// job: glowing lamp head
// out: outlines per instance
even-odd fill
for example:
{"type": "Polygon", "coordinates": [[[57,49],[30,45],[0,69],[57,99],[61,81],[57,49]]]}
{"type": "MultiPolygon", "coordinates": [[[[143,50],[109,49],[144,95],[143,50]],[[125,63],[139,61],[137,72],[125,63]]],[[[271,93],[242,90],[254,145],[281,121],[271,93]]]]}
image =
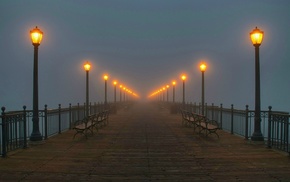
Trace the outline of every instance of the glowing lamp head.
{"type": "Polygon", "coordinates": [[[88,62],[85,64],[84,63],[84,67],[85,71],[89,71],[91,66],[88,62]]]}
{"type": "Polygon", "coordinates": [[[205,65],[207,64],[202,63],[200,66],[200,68],[201,72],[205,72],[207,66],[205,65]]]}
{"type": "Polygon", "coordinates": [[[184,75],[182,75],[181,78],[184,82],[186,80],[186,76],[184,75]]]}
{"type": "Polygon", "coordinates": [[[259,29],[257,27],[251,32],[250,33],[250,37],[252,42],[254,46],[260,46],[262,42],[263,38],[264,32],[259,29]]]}
{"type": "Polygon", "coordinates": [[[104,75],[104,77],[103,77],[106,82],[108,79],[108,75],[104,75]]]}
{"type": "Polygon", "coordinates": [[[166,85],[167,90],[169,87],[169,85],[166,85]]]}
{"type": "Polygon", "coordinates": [[[117,85],[117,81],[115,81],[112,83],[116,86],[117,85]]]}
{"type": "Polygon", "coordinates": [[[124,86],[120,85],[120,89],[121,88],[124,86]]]}
{"type": "Polygon", "coordinates": [[[32,30],[30,32],[31,40],[33,45],[40,45],[41,39],[42,41],[43,33],[37,26],[32,30]]]}
{"type": "Polygon", "coordinates": [[[172,83],[173,86],[177,84],[176,83],[174,80],[172,83]]]}

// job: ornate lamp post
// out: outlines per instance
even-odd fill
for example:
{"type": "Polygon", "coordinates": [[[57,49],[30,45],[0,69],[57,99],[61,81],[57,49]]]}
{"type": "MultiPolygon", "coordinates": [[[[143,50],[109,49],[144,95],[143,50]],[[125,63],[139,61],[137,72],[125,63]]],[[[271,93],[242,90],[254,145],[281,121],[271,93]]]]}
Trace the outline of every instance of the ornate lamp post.
{"type": "Polygon", "coordinates": [[[166,85],[167,93],[167,102],[169,102],[169,85],[166,85]]]}
{"type": "Polygon", "coordinates": [[[122,87],[124,86],[120,85],[120,102],[122,102],[122,87]]]}
{"type": "Polygon", "coordinates": [[[115,81],[113,82],[114,86],[114,105],[113,112],[116,113],[117,111],[117,102],[116,104],[117,100],[116,91],[117,81],[115,81]]]}
{"type": "Polygon", "coordinates": [[[86,112],[86,116],[90,115],[89,114],[89,71],[91,67],[91,66],[87,61],[85,65],[84,63],[84,68],[86,72],[86,106],[85,110],[86,112]]]}
{"type": "Polygon", "coordinates": [[[37,26],[32,30],[30,31],[31,41],[32,39],[32,44],[34,47],[34,62],[33,81],[33,115],[32,119],[33,123],[33,130],[31,134],[30,139],[32,141],[41,141],[42,139],[41,132],[40,134],[39,127],[39,118],[38,95],[38,46],[39,46],[43,36],[43,32],[39,29],[38,30],[37,26]]]}
{"type": "Polygon", "coordinates": [[[114,86],[114,103],[116,103],[116,89],[117,81],[115,81],[113,82],[114,86]]]}
{"type": "Polygon", "coordinates": [[[107,105],[107,85],[108,75],[104,75],[105,87],[105,100],[104,103],[106,107],[107,105]]]}
{"type": "Polygon", "coordinates": [[[123,87],[123,101],[126,102],[126,87],[123,87]]]}
{"type": "Polygon", "coordinates": [[[182,75],[181,78],[183,82],[183,94],[182,105],[184,109],[185,107],[185,84],[186,76],[184,75],[182,75]]]}
{"type": "Polygon", "coordinates": [[[251,33],[250,31],[250,37],[254,47],[255,47],[255,117],[254,132],[252,135],[251,140],[256,141],[262,141],[265,139],[264,138],[261,132],[261,121],[260,110],[261,112],[260,105],[260,72],[259,53],[259,46],[261,45],[263,38],[264,32],[260,30],[256,27],[251,33]]]}
{"type": "Polygon", "coordinates": [[[204,103],[205,93],[204,84],[205,86],[204,81],[204,74],[207,66],[205,66],[207,65],[203,63],[200,65],[200,69],[202,74],[202,95],[201,99],[202,105],[202,115],[204,115],[204,103]]]}
{"type": "Polygon", "coordinates": [[[162,101],[165,102],[165,87],[163,87],[162,90],[163,93],[163,97],[162,101]]]}
{"type": "Polygon", "coordinates": [[[172,82],[173,94],[173,103],[175,103],[175,88],[176,82],[174,81],[172,82]]]}

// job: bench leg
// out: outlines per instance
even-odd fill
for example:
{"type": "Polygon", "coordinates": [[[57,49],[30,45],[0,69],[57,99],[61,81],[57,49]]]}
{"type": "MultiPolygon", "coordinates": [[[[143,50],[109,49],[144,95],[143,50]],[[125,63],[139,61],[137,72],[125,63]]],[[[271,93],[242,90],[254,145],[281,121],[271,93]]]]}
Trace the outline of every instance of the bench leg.
{"type": "Polygon", "coordinates": [[[216,131],[218,130],[209,130],[209,133],[206,135],[215,134],[219,139],[219,136],[216,131]]]}
{"type": "Polygon", "coordinates": [[[74,134],[73,139],[74,139],[77,134],[83,134],[86,138],[87,140],[87,136],[84,132],[84,130],[79,130],[74,134]]]}

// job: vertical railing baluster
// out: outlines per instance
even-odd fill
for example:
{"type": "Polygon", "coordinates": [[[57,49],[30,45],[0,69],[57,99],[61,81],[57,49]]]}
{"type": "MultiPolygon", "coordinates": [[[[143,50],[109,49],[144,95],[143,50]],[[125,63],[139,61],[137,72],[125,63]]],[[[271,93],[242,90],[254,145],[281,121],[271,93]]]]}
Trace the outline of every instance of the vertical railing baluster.
{"type": "Polygon", "coordinates": [[[69,103],[69,129],[72,129],[72,110],[71,103],[69,103]]]}
{"type": "Polygon", "coordinates": [[[246,105],[245,118],[246,118],[245,121],[245,140],[248,140],[248,136],[249,138],[248,133],[249,119],[248,112],[249,114],[249,110],[248,107],[250,106],[246,105]]]}
{"type": "Polygon", "coordinates": [[[2,157],[6,157],[6,148],[7,150],[6,145],[6,134],[7,136],[6,131],[6,124],[5,111],[5,107],[3,107],[1,108],[2,112],[1,114],[2,116],[2,157]]]}
{"type": "Polygon", "coordinates": [[[234,126],[234,107],[232,103],[231,105],[231,134],[235,134],[234,133],[233,129],[234,131],[233,127],[234,128],[233,124],[234,126]]]}
{"type": "Polygon", "coordinates": [[[58,118],[59,116],[58,121],[58,126],[59,124],[58,129],[59,127],[59,132],[57,133],[61,134],[61,104],[59,104],[58,112],[59,110],[58,114],[58,118]]]}
{"type": "Polygon", "coordinates": [[[23,130],[24,134],[23,132],[24,137],[23,135],[23,140],[24,144],[23,142],[23,148],[27,148],[27,129],[26,122],[27,124],[26,111],[26,106],[23,106],[23,123],[24,127],[23,130]]]}
{"type": "Polygon", "coordinates": [[[48,137],[48,118],[47,105],[45,105],[44,112],[44,123],[45,127],[44,125],[45,129],[45,134],[44,139],[46,140],[48,137]]]}
{"type": "Polygon", "coordinates": [[[214,103],[212,103],[212,107],[211,111],[212,117],[211,117],[213,121],[214,119],[214,103]]]}
{"type": "Polygon", "coordinates": [[[223,104],[220,104],[220,128],[223,129],[223,104]]]}
{"type": "Polygon", "coordinates": [[[86,103],[84,103],[83,106],[84,110],[83,108],[83,116],[86,116],[86,103]]]}
{"type": "Polygon", "coordinates": [[[268,132],[267,147],[270,148],[271,148],[271,133],[272,127],[271,129],[272,125],[272,112],[271,114],[272,107],[270,106],[267,108],[269,109],[268,112],[268,132]]]}

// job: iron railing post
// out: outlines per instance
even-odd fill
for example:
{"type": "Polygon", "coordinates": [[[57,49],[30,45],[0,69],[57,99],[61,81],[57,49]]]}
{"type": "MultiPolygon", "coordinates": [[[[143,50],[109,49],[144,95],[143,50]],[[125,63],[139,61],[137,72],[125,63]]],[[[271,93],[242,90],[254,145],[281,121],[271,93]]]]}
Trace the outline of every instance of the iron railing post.
{"type": "Polygon", "coordinates": [[[211,110],[212,114],[212,118],[210,119],[214,120],[214,103],[212,103],[212,112],[211,110]]]}
{"type": "Polygon", "coordinates": [[[220,127],[222,130],[223,126],[223,104],[220,104],[220,127]]]}
{"type": "Polygon", "coordinates": [[[246,105],[245,118],[246,118],[245,121],[245,140],[248,140],[248,128],[249,122],[248,124],[249,119],[248,112],[249,114],[249,110],[248,107],[250,106],[246,105]]]}
{"type": "Polygon", "coordinates": [[[6,131],[6,127],[5,112],[5,107],[3,107],[1,108],[2,112],[1,114],[2,116],[2,157],[6,157],[6,134],[7,136],[6,131]]]}
{"type": "Polygon", "coordinates": [[[93,114],[92,113],[92,105],[90,101],[89,103],[89,115],[93,114]]]}
{"type": "Polygon", "coordinates": [[[84,115],[85,117],[88,116],[88,111],[89,110],[85,109],[89,107],[86,107],[86,103],[84,103],[84,108],[83,112],[84,110],[84,115]]]}
{"type": "Polygon", "coordinates": [[[72,129],[72,110],[71,103],[69,103],[69,129],[72,129]]]}
{"type": "Polygon", "coordinates": [[[61,104],[59,104],[59,109],[58,107],[59,115],[58,122],[59,128],[59,132],[57,133],[61,134],[61,104]]]}
{"type": "Polygon", "coordinates": [[[45,131],[45,135],[44,139],[46,140],[48,137],[48,118],[47,105],[45,105],[44,114],[44,119],[45,131]]]}
{"type": "Polygon", "coordinates": [[[23,121],[24,129],[23,127],[24,133],[23,140],[24,144],[23,142],[23,148],[27,148],[27,129],[26,122],[27,124],[26,117],[26,106],[23,106],[23,121]]]}
{"type": "Polygon", "coordinates": [[[267,108],[269,109],[268,112],[268,132],[267,147],[270,148],[271,148],[271,131],[272,121],[271,123],[272,119],[272,113],[271,115],[272,110],[271,112],[272,107],[270,106],[267,108]]]}
{"type": "Polygon", "coordinates": [[[233,129],[234,131],[233,127],[234,128],[233,124],[234,120],[234,107],[232,103],[231,105],[231,134],[235,134],[234,133],[233,129]]]}

